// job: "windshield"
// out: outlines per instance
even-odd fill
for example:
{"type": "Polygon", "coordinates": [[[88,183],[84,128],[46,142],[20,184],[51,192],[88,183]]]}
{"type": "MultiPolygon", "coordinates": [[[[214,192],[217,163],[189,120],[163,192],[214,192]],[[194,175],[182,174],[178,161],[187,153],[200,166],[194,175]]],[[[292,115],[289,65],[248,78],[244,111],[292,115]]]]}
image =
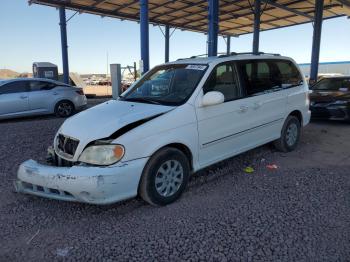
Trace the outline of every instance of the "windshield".
{"type": "Polygon", "coordinates": [[[178,65],[167,65],[156,67],[149,72],[134,85],[124,93],[123,93],[120,100],[167,105],[181,105],[190,97],[207,69],[207,65],[176,64],[178,65]]]}

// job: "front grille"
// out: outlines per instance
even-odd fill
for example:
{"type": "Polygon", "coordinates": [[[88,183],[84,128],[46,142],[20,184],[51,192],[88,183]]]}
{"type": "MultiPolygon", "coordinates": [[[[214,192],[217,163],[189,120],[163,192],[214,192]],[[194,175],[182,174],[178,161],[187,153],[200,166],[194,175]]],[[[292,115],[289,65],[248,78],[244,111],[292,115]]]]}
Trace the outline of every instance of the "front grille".
{"type": "Polygon", "coordinates": [[[20,183],[21,188],[27,191],[35,193],[40,193],[48,195],[58,196],[62,198],[64,198],[68,200],[73,200],[74,198],[74,196],[68,192],[66,191],[50,188],[45,187],[29,183],[25,182],[17,182],[20,183]]]}
{"type": "Polygon", "coordinates": [[[57,146],[58,150],[68,156],[73,157],[78,146],[79,142],[79,140],[68,137],[61,134],[59,134],[57,138],[57,146]]]}

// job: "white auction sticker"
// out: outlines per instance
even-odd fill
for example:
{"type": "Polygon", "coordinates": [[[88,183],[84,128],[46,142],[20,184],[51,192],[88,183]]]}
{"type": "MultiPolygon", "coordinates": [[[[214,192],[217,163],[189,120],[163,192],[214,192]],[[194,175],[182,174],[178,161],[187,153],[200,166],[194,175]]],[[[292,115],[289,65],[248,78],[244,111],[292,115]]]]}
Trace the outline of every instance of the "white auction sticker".
{"type": "Polygon", "coordinates": [[[206,68],[206,66],[204,65],[187,65],[186,69],[197,70],[205,70],[206,68]]]}

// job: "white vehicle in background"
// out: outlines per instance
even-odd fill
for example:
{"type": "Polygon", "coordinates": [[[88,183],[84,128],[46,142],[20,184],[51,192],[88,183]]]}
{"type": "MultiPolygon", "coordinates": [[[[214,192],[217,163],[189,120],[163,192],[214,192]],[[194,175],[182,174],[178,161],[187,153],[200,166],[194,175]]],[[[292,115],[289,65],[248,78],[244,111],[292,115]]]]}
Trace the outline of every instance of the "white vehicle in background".
{"type": "Polygon", "coordinates": [[[51,114],[55,114],[60,117],[69,117],[76,111],[83,109],[86,105],[87,101],[82,88],[75,87],[56,81],[46,79],[34,78],[17,78],[19,79],[4,80],[0,81],[0,119],[4,119],[27,116],[51,114]]]}
{"type": "Polygon", "coordinates": [[[287,152],[295,149],[298,143],[302,127],[308,124],[310,117],[308,91],[308,86],[292,58],[265,54],[255,55],[245,54],[218,57],[186,59],[157,66],[147,73],[116,100],[109,101],[75,115],[64,122],[55,136],[53,149],[49,150],[52,165],[41,164],[33,160],[29,160],[20,165],[18,172],[17,191],[55,199],[101,204],[108,204],[134,197],[139,194],[146,202],[156,205],[166,205],[178,199],[185,188],[191,174],[215,163],[272,141],[278,149],[287,152]]]}

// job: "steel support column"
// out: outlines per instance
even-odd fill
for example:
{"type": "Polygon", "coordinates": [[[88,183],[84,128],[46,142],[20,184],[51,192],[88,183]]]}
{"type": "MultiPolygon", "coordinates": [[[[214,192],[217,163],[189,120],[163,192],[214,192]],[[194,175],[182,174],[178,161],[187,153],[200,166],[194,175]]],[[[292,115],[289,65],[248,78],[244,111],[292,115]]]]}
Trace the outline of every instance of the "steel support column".
{"type": "Polygon", "coordinates": [[[61,34],[61,41],[62,57],[63,75],[64,83],[69,84],[69,73],[68,54],[67,36],[66,21],[66,16],[65,7],[61,6],[59,9],[60,23],[59,22],[61,34]]]}
{"type": "Polygon", "coordinates": [[[315,10],[314,29],[313,33],[312,52],[311,60],[310,79],[310,83],[314,83],[317,79],[318,73],[319,57],[320,49],[321,36],[322,26],[323,12],[324,0],[316,0],[315,5],[315,10]]]}
{"type": "Polygon", "coordinates": [[[229,55],[231,51],[230,52],[231,42],[231,37],[229,36],[227,36],[227,44],[226,42],[227,46],[227,52],[226,50],[227,55],[229,55]]]}
{"type": "Polygon", "coordinates": [[[140,27],[141,47],[141,58],[143,66],[142,73],[141,71],[142,74],[148,71],[149,69],[149,18],[148,11],[149,13],[148,6],[148,0],[140,0],[140,27]]]}
{"type": "Polygon", "coordinates": [[[216,56],[217,54],[218,30],[219,22],[219,15],[218,17],[219,9],[219,0],[208,0],[209,11],[208,12],[208,56],[216,56]]]}
{"type": "Polygon", "coordinates": [[[165,62],[169,62],[169,49],[170,33],[170,28],[167,24],[165,27],[165,31],[164,35],[165,39],[165,62]]]}
{"type": "Polygon", "coordinates": [[[260,25],[261,7],[261,0],[255,0],[254,5],[254,21],[253,40],[253,46],[252,50],[254,54],[257,54],[259,51],[259,43],[260,29],[260,25]]]}

